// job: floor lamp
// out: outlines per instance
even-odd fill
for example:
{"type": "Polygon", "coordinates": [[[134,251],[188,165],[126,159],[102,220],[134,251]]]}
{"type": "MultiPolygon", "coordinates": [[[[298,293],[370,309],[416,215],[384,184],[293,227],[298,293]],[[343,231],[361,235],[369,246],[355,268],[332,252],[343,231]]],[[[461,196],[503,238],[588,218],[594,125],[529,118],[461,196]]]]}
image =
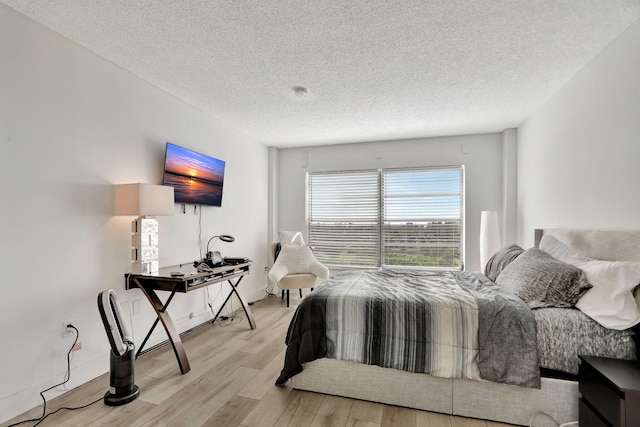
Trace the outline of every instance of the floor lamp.
{"type": "Polygon", "coordinates": [[[158,221],[152,216],[161,215],[174,215],[174,188],[170,186],[143,184],[122,184],[114,186],[115,206],[115,215],[125,216],[130,215],[138,216],[132,223],[131,249],[132,253],[132,273],[145,274],[158,272],[159,268],[158,243],[158,221]]]}
{"type": "Polygon", "coordinates": [[[501,247],[501,241],[498,223],[497,211],[481,211],[480,236],[480,264],[481,270],[484,270],[486,264],[490,257],[494,255],[501,247]]]}

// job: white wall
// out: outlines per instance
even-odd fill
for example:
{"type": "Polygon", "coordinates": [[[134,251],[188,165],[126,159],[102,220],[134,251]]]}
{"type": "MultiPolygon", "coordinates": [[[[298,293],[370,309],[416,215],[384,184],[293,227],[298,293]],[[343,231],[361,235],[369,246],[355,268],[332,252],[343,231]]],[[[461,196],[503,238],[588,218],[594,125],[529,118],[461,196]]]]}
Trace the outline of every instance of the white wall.
{"type": "MultiPolygon", "coordinates": [[[[264,297],[267,236],[267,205],[268,149],[246,138],[194,108],[0,4],[0,182],[2,205],[0,216],[0,265],[2,288],[0,303],[0,340],[3,352],[0,367],[0,422],[41,403],[39,392],[61,381],[66,368],[66,353],[73,339],[61,337],[61,322],[72,318],[79,329],[83,349],[73,355],[70,388],[108,371],[108,343],[97,309],[96,298],[101,289],[116,288],[122,302],[140,300],[141,313],[132,317],[135,339],[139,344],[155,316],[139,291],[124,291],[124,274],[130,270],[130,217],[113,217],[112,184],[134,182],[161,183],[165,141],[170,141],[227,161],[222,208],[205,207],[202,212],[202,236],[205,241],[213,235],[224,233],[236,236],[236,243],[217,242],[215,248],[227,255],[248,256],[255,261],[251,274],[245,278],[239,290],[250,300],[264,297]]],[[[183,216],[176,205],[176,215],[159,218],[161,266],[196,260],[199,255],[198,238],[199,216],[193,214],[193,206],[183,216]]],[[[209,318],[203,290],[176,297],[169,311],[182,331],[209,318]],[[187,318],[192,311],[196,316],[192,321],[187,318]]],[[[153,341],[163,339],[163,330],[159,327],[153,341]]],[[[46,395],[49,399],[63,390],[54,390],[46,395]]],[[[87,401],[100,396],[87,396],[87,401]]]]}
{"type": "Polygon", "coordinates": [[[518,129],[518,239],[528,246],[533,244],[533,228],[564,227],[612,229],[640,229],[640,200],[638,189],[640,179],[640,21],[637,21],[607,47],[518,129]]]}
{"type": "Polygon", "coordinates": [[[303,148],[280,149],[277,161],[278,177],[278,218],[277,225],[280,229],[302,231],[306,238],[305,209],[305,176],[307,172],[402,167],[446,165],[465,165],[466,193],[465,207],[466,227],[466,270],[479,270],[479,237],[480,211],[485,210],[495,210],[502,213],[503,186],[502,182],[503,168],[503,134],[497,133],[476,135],[376,142],[303,148]]]}

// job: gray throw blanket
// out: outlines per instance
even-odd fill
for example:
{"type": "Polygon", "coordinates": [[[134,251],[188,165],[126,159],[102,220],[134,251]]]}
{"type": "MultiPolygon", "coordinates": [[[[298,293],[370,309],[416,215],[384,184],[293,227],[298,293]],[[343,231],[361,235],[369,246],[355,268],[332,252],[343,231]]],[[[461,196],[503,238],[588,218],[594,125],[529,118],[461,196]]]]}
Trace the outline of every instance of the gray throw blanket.
{"type": "Polygon", "coordinates": [[[531,310],[516,296],[500,288],[480,273],[450,272],[436,272],[420,270],[367,270],[340,273],[319,286],[300,303],[289,327],[284,367],[275,384],[282,385],[291,377],[302,371],[302,364],[323,357],[352,361],[449,378],[481,379],[536,388],[540,387],[535,324],[531,310]]]}
{"type": "Polygon", "coordinates": [[[478,339],[479,343],[478,364],[482,378],[490,381],[517,385],[539,389],[541,384],[537,346],[537,326],[533,312],[526,303],[514,294],[491,281],[481,273],[460,272],[456,274],[458,283],[470,291],[475,298],[479,308],[478,313],[479,320],[478,339]]]}

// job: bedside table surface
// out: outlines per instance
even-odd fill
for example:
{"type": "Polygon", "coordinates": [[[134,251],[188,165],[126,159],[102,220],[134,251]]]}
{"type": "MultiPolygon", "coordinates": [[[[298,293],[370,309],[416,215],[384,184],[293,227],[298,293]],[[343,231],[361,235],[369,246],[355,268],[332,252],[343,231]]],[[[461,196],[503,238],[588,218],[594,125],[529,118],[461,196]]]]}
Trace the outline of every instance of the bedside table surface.
{"type": "Polygon", "coordinates": [[[579,356],[582,360],[590,365],[594,368],[622,391],[640,391],[640,364],[635,361],[614,359],[601,357],[587,356],[579,356]]]}

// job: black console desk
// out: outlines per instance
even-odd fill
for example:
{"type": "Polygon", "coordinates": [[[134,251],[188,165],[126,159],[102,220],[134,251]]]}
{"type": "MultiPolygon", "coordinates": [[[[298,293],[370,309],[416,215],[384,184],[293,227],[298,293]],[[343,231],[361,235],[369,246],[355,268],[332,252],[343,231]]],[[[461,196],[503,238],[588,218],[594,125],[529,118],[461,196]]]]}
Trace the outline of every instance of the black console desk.
{"type": "Polygon", "coordinates": [[[256,325],[248,303],[236,289],[245,275],[249,274],[250,261],[238,264],[215,267],[209,272],[196,272],[191,264],[161,268],[158,273],[146,274],[126,274],[126,289],[139,288],[144,294],[156,313],[157,317],[138,350],[136,357],[144,353],[143,349],[157,324],[161,322],[172,346],[182,374],[189,372],[190,366],[181,339],[169,314],[167,308],[174,297],[178,293],[187,293],[217,283],[228,282],[231,288],[223,303],[211,322],[215,321],[224,307],[234,294],[238,298],[246,315],[251,329],[255,329],[256,325]],[[166,291],[171,293],[166,302],[162,302],[155,291],[166,291]],[[172,275],[175,271],[185,275],[180,276],[172,275]]]}

